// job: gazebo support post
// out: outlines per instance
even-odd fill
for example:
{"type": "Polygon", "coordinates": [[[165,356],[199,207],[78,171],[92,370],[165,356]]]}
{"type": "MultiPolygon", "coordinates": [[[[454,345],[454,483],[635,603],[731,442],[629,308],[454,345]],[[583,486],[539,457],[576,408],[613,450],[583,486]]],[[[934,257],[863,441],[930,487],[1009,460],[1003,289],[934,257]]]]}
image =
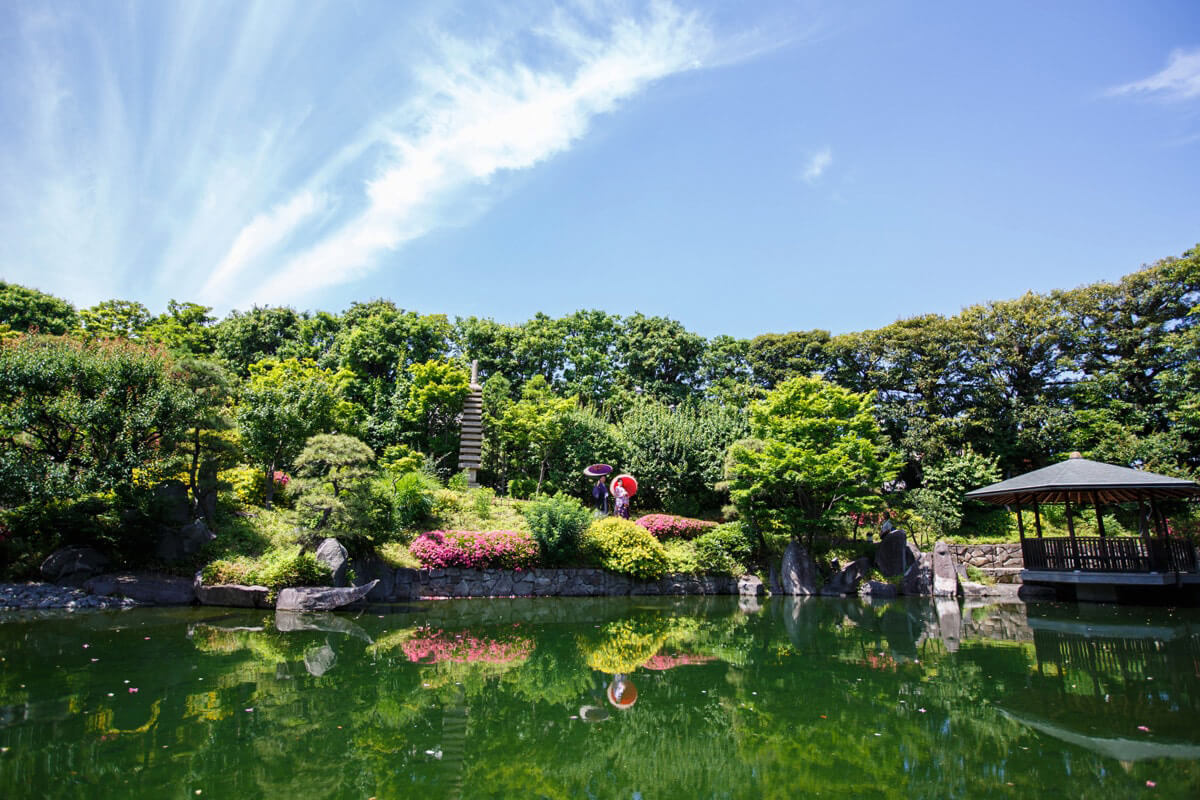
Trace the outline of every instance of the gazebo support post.
{"type": "Polygon", "coordinates": [[[1071,514],[1071,502],[1069,496],[1065,496],[1065,514],[1069,535],[1070,546],[1076,570],[1082,570],[1082,567],[1076,535],[1071,514]]]}
{"type": "Polygon", "coordinates": [[[1021,506],[1019,504],[1016,509],[1018,526],[1019,537],[1023,544],[1025,538],[1025,531],[1023,523],[1022,512],[1021,506]]]}
{"type": "Polygon", "coordinates": [[[1139,510],[1138,525],[1139,535],[1143,538],[1149,539],[1149,532],[1148,517],[1144,498],[1138,497],[1138,510],[1139,510]]]}
{"type": "Polygon", "coordinates": [[[1040,508],[1036,498],[1033,501],[1034,516],[1037,538],[1041,539],[1043,535],[1042,527],[1040,519],[1040,508]]]}
{"type": "Polygon", "coordinates": [[[1105,537],[1105,532],[1100,501],[1096,492],[1092,490],[1091,496],[1095,511],[1098,530],[1100,537],[1105,537]]]}

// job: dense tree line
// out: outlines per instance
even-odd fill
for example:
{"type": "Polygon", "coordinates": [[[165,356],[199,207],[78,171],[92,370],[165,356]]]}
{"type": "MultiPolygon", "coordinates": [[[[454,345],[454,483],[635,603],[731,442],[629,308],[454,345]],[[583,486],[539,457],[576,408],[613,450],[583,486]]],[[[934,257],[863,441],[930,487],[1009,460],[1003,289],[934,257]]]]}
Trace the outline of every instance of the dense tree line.
{"type": "Polygon", "coordinates": [[[813,377],[873,400],[871,410],[899,476],[887,488],[916,490],[934,477],[962,472],[955,459],[989,459],[981,474],[1007,476],[1045,465],[1076,449],[1102,460],[1192,477],[1200,473],[1200,257],[1199,247],[1139,270],[1120,280],[972,306],[953,316],[928,315],[899,320],[878,329],[835,335],[821,329],[706,339],[672,319],[589,310],[554,318],[540,313],[522,324],[417,313],[383,299],[354,304],[340,314],[258,306],[217,320],[206,306],[174,300],[157,316],[137,301],[110,300],[85,309],[27,287],[0,282],[0,334],[6,341],[0,378],[0,506],[9,508],[69,489],[117,491],[158,458],[166,471],[184,468],[198,507],[219,470],[240,462],[259,471],[269,503],[276,472],[293,470],[309,438],[331,432],[361,439],[382,465],[422,463],[445,477],[456,468],[457,419],[469,390],[469,362],[478,360],[485,409],[484,481],[502,492],[527,493],[558,488],[584,490],[577,470],[591,461],[615,462],[645,478],[644,503],[693,514],[720,508],[728,447],[750,434],[749,404],[795,378],[813,377]]]}

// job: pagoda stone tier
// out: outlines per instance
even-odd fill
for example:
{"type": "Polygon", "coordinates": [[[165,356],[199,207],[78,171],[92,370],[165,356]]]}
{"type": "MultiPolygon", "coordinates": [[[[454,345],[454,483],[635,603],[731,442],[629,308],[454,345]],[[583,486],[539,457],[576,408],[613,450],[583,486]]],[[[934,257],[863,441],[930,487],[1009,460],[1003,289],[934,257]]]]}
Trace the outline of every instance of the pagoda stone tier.
{"type": "Polygon", "coordinates": [[[482,386],[478,383],[477,362],[473,362],[469,394],[465,400],[461,418],[460,445],[458,469],[467,471],[469,488],[478,488],[477,471],[481,464],[482,430],[482,386]]]}

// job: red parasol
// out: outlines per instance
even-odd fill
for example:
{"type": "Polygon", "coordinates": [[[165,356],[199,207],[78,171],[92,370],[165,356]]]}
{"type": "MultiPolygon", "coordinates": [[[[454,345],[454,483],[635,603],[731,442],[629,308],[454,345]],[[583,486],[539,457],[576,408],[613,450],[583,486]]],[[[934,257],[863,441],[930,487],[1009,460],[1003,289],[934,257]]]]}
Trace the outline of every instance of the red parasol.
{"type": "Polygon", "coordinates": [[[610,483],[610,491],[615,497],[615,491],[618,484],[622,485],[631,498],[638,492],[638,485],[636,480],[633,476],[626,474],[620,474],[610,483]]]}

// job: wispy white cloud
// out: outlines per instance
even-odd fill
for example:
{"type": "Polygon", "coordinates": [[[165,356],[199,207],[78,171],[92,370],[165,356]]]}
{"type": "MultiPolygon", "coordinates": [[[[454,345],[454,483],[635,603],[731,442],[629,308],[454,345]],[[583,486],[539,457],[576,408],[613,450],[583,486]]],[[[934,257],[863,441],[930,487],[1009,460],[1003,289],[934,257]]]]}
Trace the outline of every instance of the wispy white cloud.
{"type": "Polygon", "coordinates": [[[780,45],[781,27],[740,33],[667,0],[597,0],[494,7],[484,15],[450,10],[441,2],[370,5],[351,15],[341,3],[224,0],[165,6],[135,4],[101,12],[12,0],[13,35],[0,55],[0,117],[11,123],[0,127],[0,277],[34,284],[86,304],[111,297],[135,297],[153,305],[171,297],[201,300],[222,311],[251,302],[319,302],[319,291],[391,267],[404,244],[483,212],[514,184],[506,178],[571,150],[596,124],[660,80],[697,68],[721,67],[780,45]]]}
{"type": "Polygon", "coordinates": [[[826,171],[833,164],[833,155],[830,147],[825,147],[812,155],[808,161],[802,173],[803,179],[810,184],[816,182],[826,171]]]}
{"type": "Polygon", "coordinates": [[[390,157],[365,186],[365,205],[337,228],[291,257],[252,293],[256,299],[276,301],[354,279],[376,267],[383,255],[447,222],[445,209],[459,194],[484,185],[507,172],[530,168],[564,151],[586,133],[594,117],[610,111],[657,79],[701,66],[713,45],[713,36],[697,16],[660,1],[640,16],[624,15],[609,19],[560,13],[535,31],[541,56],[538,66],[509,56],[505,41],[469,45],[449,37],[441,39],[437,58],[417,71],[419,90],[400,115],[408,124],[385,132],[390,157]]]}
{"type": "Polygon", "coordinates": [[[1171,100],[1186,100],[1200,96],[1200,47],[1192,50],[1175,50],[1170,54],[1167,66],[1157,73],[1143,79],[1111,88],[1107,93],[1111,95],[1149,95],[1171,100]]]}

